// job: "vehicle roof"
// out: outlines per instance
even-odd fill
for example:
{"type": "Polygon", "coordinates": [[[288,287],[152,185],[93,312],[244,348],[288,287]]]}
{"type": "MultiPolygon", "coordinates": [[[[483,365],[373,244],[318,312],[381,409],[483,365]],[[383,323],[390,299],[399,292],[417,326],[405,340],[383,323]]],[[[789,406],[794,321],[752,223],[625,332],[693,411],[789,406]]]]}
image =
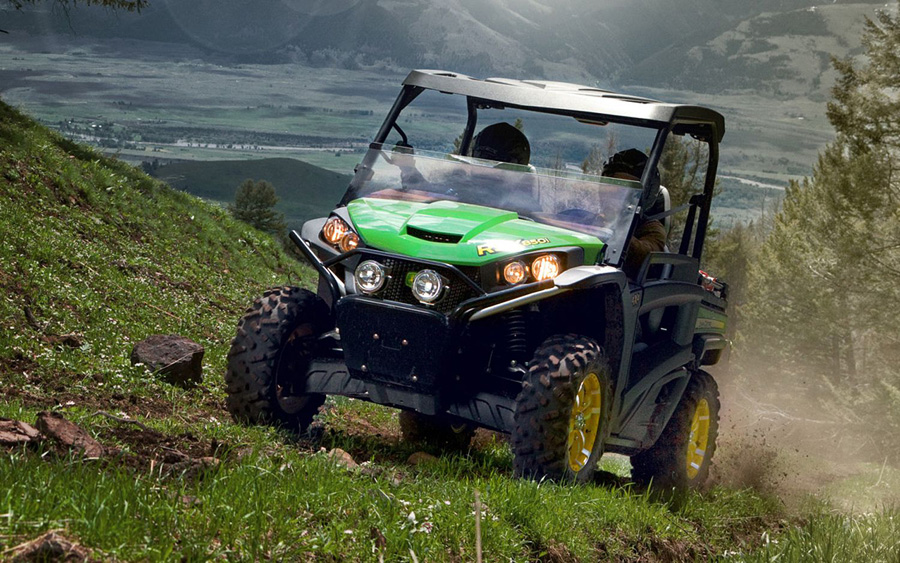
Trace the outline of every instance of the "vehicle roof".
{"type": "Polygon", "coordinates": [[[412,70],[402,84],[465,96],[530,110],[574,116],[581,119],[604,122],[608,121],[638,126],[660,128],[672,123],[675,133],[708,137],[711,128],[716,131],[716,141],[721,141],[725,130],[723,116],[714,110],[694,105],[666,103],[651,99],[617,93],[595,87],[553,81],[494,78],[479,79],[453,72],[440,70],[412,70]]]}

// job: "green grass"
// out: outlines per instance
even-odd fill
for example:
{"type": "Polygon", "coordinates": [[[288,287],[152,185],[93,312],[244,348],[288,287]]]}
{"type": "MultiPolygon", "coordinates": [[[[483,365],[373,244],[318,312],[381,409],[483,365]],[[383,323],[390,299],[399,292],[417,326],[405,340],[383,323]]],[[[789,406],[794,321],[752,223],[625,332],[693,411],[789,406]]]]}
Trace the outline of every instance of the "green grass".
{"type": "Polygon", "coordinates": [[[474,494],[479,490],[483,504],[482,536],[485,561],[703,560],[727,554],[759,561],[805,553],[837,553],[861,560],[868,555],[897,560],[895,513],[857,518],[824,513],[805,523],[785,516],[776,501],[750,490],[717,489],[667,498],[627,486],[628,460],[612,456],[603,467],[616,475],[606,485],[568,486],[513,479],[510,449],[502,436],[480,433],[472,450],[413,467],[405,460],[421,446],[400,442],[395,411],[345,399],[330,399],[319,421],[323,434],[317,443],[270,428],[235,425],[223,407],[225,353],[242,310],[267,286],[286,283],[312,284],[312,272],[289,259],[274,240],[232,220],[221,208],[172,189],[126,165],[51,133],[4,104],[0,104],[0,283],[5,297],[0,303],[0,416],[32,422],[41,410],[58,410],[119,453],[98,461],[85,461],[47,450],[18,450],[0,455],[0,560],[19,544],[54,528],[91,549],[99,560],[221,560],[430,561],[473,561],[476,548],[474,494]],[[134,342],[152,333],[182,333],[206,346],[203,385],[187,391],[161,382],[127,359],[134,342]],[[202,474],[184,473],[165,457],[179,452],[195,457],[214,454],[222,464],[202,474]],[[363,466],[352,471],[334,464],[324,452],[337,446],[349,452],[363,466]],[[74,349],[49,343],[47,336],[76,333],[83,343],[74,349]],[[144,427],[110,419],[97,411],[140,422],[144,427]]]}
{"type": "Polygon", "coordinates": [[[886,509],[880,512],[853,516],[837,513],[822,513],[813,515],[804,526],[792,528],[776,536],[765,534],[761,548],[741,558],[751,562],[787,562],[828,561],[854,563],[895,563],[900,560],[900,509],[886,509]]]}
{"type": "MultiPolygon", "coordinates": [[[[557,560],[595,560],[601,557],[631,558],[672,548],[682,555],[704,556],[705,550],[722,550],[731,540],[727,529],[717,524],[715,514],[698,514],[652,500],[648,496],[595,487],[572,487],[510,479],[479,458],[449,457],[421,469],[407,470],[399,480],[392,471],[376,476],[335,466],[324,454],[303,454],[288,449],[273,455],[250,454],[194,480],[96,466],[66,459],[47,464],[34,455],[15,455],[0,461],[0,481],[7,485],[0,498],[5,514],[0,530],[17,537],[27,537],[47,528],[65,528],[82,542],[111,558],[163,561],[180,557],[195,561],[224,555],[237,560],[308,560],[313,554],[326,560],[364,561],[375,560],[377,531],[383,535],[385,561],[408,561],[413,553],[422,561],[472,560],[475,551],[473,498],[478,489],[483,503],[483,536],[485,560],[533,561],[554,552],[557,560]]],[[[694,497],[689,501],[718,507],[717,512],[730,513],[769,509],[747,494],[716,491],[708,498],[694,497]]]]}

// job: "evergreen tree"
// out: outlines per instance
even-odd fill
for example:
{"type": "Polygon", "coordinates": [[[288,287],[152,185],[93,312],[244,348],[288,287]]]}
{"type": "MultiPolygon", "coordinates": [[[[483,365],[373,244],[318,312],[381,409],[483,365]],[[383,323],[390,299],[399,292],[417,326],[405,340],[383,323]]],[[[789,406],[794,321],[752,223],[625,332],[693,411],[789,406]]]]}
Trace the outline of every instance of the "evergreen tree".
{"type": "Polygon", "coordinates": [[[265,180],[254,181],[248,178],[238,187],[233,204],[229,205],[229,210],[236,219],[247,223],[260,230],[277,235],[282,235],[285,227],[283,214],[274,210],[278,200],[274,186],[265,180]]]}
{"type": "MultiPolygon", "coordinates": [[[[849,61],[833,61],[839,75],[827,114],[838,135],[820,154],[810,178],[791,183],[771,233],[761,249],[750,279],[748,313],[756,344],[781,376],[807,382],[806,389],[814,396],[863,413],[870,423],[887,421],[900,429],[900,374],[895,367],[900,360],[900,188],[897,165],[900,156],[900,19],[880,12],[877,22],[868,20],[863,38],[867,59],[860,67],[849,61]]],[[[900,451],[884,452],[900,460],[900,451]]]]}

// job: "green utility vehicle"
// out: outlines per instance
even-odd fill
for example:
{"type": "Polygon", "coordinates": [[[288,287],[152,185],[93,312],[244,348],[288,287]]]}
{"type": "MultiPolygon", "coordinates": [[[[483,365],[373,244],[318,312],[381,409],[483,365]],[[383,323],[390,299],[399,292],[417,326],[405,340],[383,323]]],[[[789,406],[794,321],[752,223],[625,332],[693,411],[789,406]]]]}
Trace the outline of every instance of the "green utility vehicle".
{"type": "Polygon", "coordinates": [[[309,425],[328,395],[341,395],[398,408],[404,435],[465,448],[477,426],[511,434],[515,474],[540,479],[588,481],[604,451],[631,456],[634,479],[669,487],[697,487],[706,479],[716,442],[719,404],[716,382],[702,367],[717,363],[726,344],[726,286],[700,271],[724,121],[720,114],[700,106],[669,104],[566,83],[474,78],[444,71],[411,71],[387,117],[355,171],[347,193],[329,217],[309,221],[290,236],[320,274],[317,294],[294,286],[268,290],[242,317],[228,357],[227,406],[237,420],[278,424],[301,430],[309,425]],[[704,151],[696,191],[680,208],[670,209],[666,190],[654,180],[665,145],[688,138],[704,151]],[[536,163],[491,160],[473,149],[480,126],[514,120],[532,136],[536,163]],[[589,155],[613,145],[649,149],[639,177],[606,177],[591,168],[589,155]],[[631,272],[627,267],[630,240],[651,220],[667,228],[666,248],[650,254],[631,272]]]}

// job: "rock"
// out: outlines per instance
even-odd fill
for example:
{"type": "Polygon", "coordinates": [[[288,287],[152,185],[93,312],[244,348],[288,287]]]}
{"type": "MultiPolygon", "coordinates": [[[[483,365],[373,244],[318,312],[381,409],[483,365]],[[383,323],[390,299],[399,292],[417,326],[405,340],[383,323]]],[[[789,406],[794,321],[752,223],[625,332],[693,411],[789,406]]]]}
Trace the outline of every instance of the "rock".
{"type": "Polygon", "coordinates": [[[152,335],[134,345],[131,355],[132,364],[143,363],[165,381],[171,384],[185,388],[189,388],[202,382],[202,359],[205,351],[202,346],[184,337],[176,335],[152,335]]]}
{"type": "Polygon", "coordinates": [[[439,460],[436,456],[429,454],[425,452],[419,451],[411,454],[407,461],[408,465],[417,465],[436,462],[439,460]]]}
{"type": "Polygon", "coordinates": [[[35,426],[43,435],[52,440],[65,449],[78,452],[86,457],[93,458],[101,457],[104,453],[104,449],[102,445],[90,436],[87,432],[58,413],[52,412],[40,412],[35,426]]]}
{"type": "Polygon", "coordinates": [[[89,550],[68,540],[55,531],[50,531],[43,536],[14,548],[11,561],[16,563],[54,561],[64,561],[68,563],[79,563],[88,561],[90,556],[89,550]]]}
{"type": "Polygon", "coordinates": [[[349,453],[339,448],[335,448],[328,452],[328,458],[335,462],[337,464],[345,467],[348,469],[354,469],[358,467],[358,465],[349,453]]]}
{"type": "Polygon", "coordinates": [[[0,445],[5,447],[26,445],[36,443],[41,440],[41,435],[39,431],[29,424],[20,421],[0,418],[0,445]]]}

